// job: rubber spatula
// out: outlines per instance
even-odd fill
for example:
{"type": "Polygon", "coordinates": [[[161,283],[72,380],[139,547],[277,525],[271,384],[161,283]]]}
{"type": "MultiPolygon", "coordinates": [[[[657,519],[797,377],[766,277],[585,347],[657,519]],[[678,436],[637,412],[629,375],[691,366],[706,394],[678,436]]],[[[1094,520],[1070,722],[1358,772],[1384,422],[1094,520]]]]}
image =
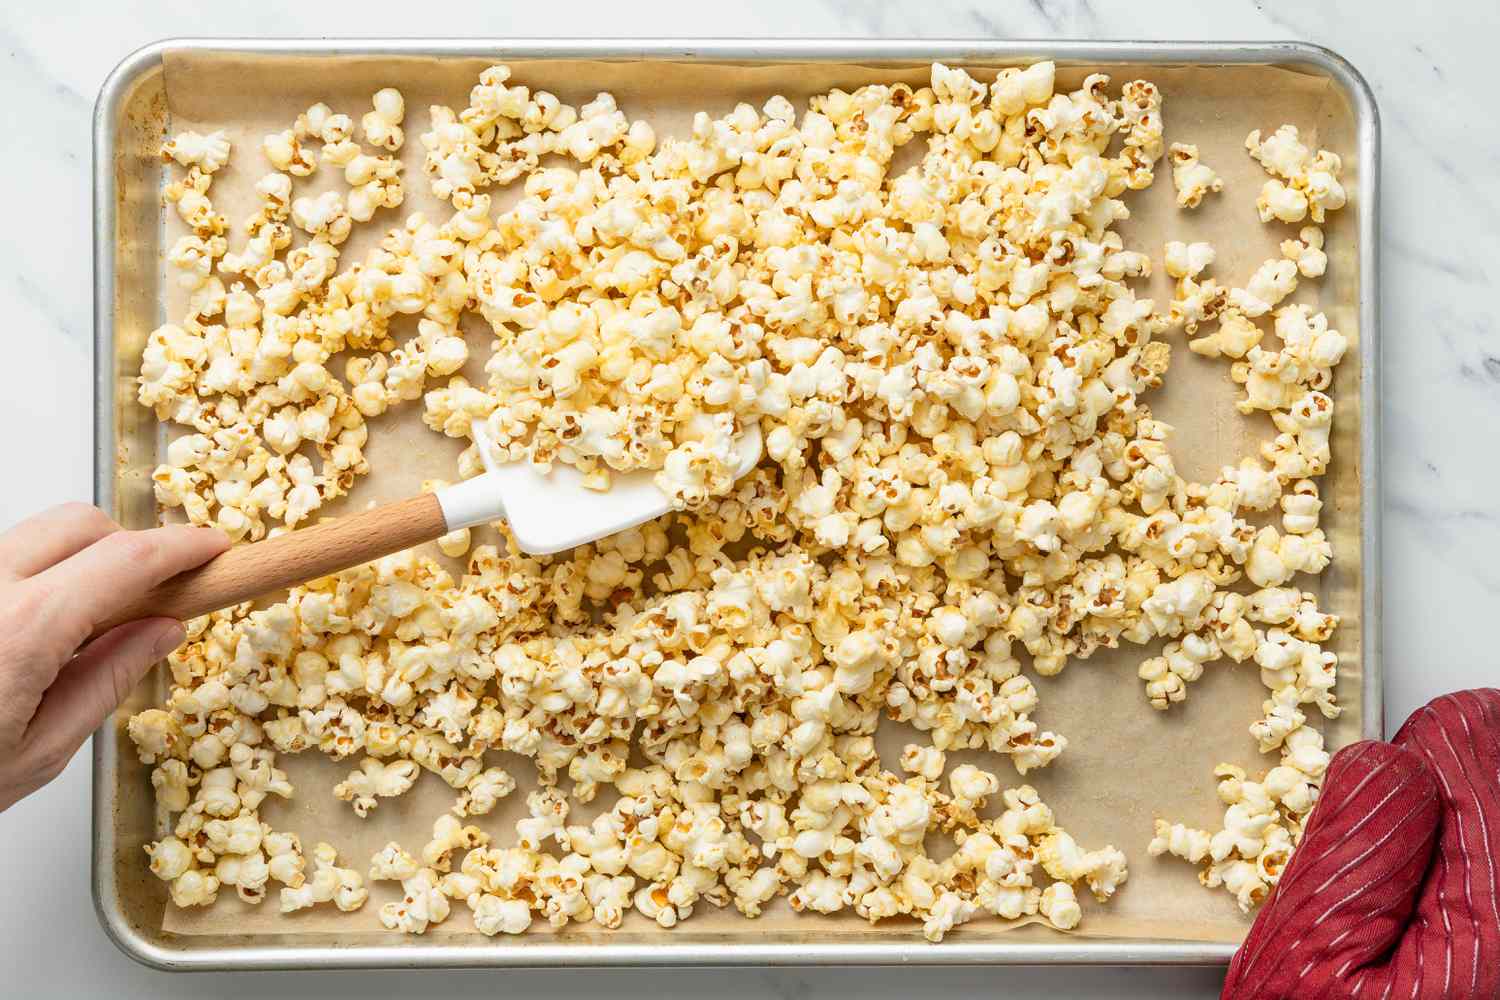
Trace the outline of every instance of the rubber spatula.
{"type": "MultiPolygon", "coordinates": [[[[120,623],[158,615],[184,620],[346,569],[439,537],[456,529],[505,520],[522,551],[536,555],[555,553],[631,528],[669,512],[670,499],[655,485],[653,471],[615,473],[608,491],[589,490],[577,469],[557,464],[545,476],[527,462],[495,464],[477,426],[476,439],[487,472],[443,489],[292,531],[268,540],[233,547],[201,566],[173,577],[147,593],[95,631],[96,636],[120,623]]],[[[734,475],[739,479],[755,467],[763,451],[760,428],[752,424],[735,442],[738,460],[734,475]]]]}

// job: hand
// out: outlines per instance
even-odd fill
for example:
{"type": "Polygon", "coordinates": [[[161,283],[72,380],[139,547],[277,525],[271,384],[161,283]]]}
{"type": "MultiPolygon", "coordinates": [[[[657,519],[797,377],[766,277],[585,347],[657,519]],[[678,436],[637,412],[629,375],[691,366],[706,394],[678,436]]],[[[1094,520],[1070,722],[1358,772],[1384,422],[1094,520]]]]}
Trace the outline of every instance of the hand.
{"type": "Polygon", "coordinates": [[[1484,689],[1443,696],[1412,715],[1390,743],[1367,741],[1348,746],[1334,756],[1304,838],[1231,965],[1223,994],[1226,1000],[1267,1000],[1286,997],[1443,998],[1500,997],[1500,689],[1484,689]]]}
{"type": "Polygon", "coordinates": [[[152,618],[120,625],[89,642],[93,630],[133,598],[175,574],[204,562],[229,546],[228,537],[216,529],[179,526],[127,532],[97,508],[77,503],[57,507],[24,521],[0,535],[0,811],[58,776],[81,744],[125,698],[150,667],[183,641],[183,624],[169,618],[152,618]]]}

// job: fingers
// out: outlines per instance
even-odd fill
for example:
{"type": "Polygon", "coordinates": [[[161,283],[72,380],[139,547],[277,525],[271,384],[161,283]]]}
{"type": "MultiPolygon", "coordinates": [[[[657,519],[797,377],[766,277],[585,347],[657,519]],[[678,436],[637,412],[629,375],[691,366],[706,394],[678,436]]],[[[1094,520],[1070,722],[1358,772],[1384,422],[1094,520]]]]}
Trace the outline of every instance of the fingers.
{"type": "Polygon", "coordinates": [[[1368,741],[1348,746],[1333,756],[1323,786],[1324,791],[1307,824],[1303,839],[1231,965],[1223,996],[1235,999],[1346,995],[1350,978],[1364,968],[1378,964],[1405,929],[1436,845],[1441,814],[1437,783],[1419,754],[1384,743],[1368,741]]]}
{"type": "Polygon", "coordinates": [[[229,540],[220,530],[178,525],[142,531],[117,531],[18,585],[30,591],[29,598],[37,604],[38,626],[60,643],[70,643],[65,652],[71,652],[89,636],[95,625],[146,591],[174,575],[204,562],[228,548],[229,540]]]}
{"type": "Polygon", "coordinates": [[[119,525],[97,508],[83,503],[68,503],[54,507],[21,522],[0,535],[0,579],[25,579],[75,554],[107,535],[121,530],[119,525]]]}
{"type": "Polygon", "coordinates": [[[35,769],[43,785],[57,775],[77,750],[129,694],[150,668],[184,641],[184,626],[173,619],[153,618],[118,626],[88,645],[61,672],[42,699],[29,725],[20,756],[35,769]]]}
{"type": "Polygon", "coordinates": [[[1500,691],[1487,689],[1443,696],[1412,715],[1393,741],[1422,756],[1436,777],[1444,807],[1443,830],[1433,871],[1418,901],[1412,929],[1393,957],[1401,973],[1395,988],[1419,984],[1434,993],[1433,984],[1443,984],[1442,996],[1500,996],[1500,691]]]}

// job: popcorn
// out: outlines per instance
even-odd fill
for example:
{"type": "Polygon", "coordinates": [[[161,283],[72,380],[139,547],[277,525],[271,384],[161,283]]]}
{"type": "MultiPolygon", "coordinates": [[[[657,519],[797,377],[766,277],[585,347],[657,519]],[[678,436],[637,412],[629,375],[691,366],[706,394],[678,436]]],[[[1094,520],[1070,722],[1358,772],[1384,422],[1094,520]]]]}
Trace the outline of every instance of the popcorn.
{"type": "Polygon", "coordinates": [[[1292,261],[1283,259],[1265,261],[1251,277],[1245,288],[1230,289],[1229,303],[1246,317],[1253,318],[1269,312],[1281,301],[1293,292],[1297,286],[1298,265],[1292,261]]]}
{"type": "Polygon", "coordinates": [[[132,716],[127,725],[127,733],[136,746],[138,755],[142,763],[151,764],[173,755],[184,739],[180,723],[172,714],[161,709],[151,708],[132,716]]]}
{"type": "MultiPolygon", "coordinates": [[[[1232,293],[1211,278],[1200,282],[1186,275],[1178,281],[1176,294],[1170,306],[1169,321],[1174,325],[1181,325],[1187,334],[1193,335],[1203,323],[1232,315],[1236,312],[1227,308],[1232,293]]],[[[1215,342],[1207,338],[1200,338],[1191,343],[1198,344],[1215,342]]],[[[1196,353],[1207,353],[1201,349],[1196,353]]]]}
{"type": "Polygon", "coordinates": [[[1082,912],[1071,885],[1064,882],[1057,882],[1048,886],[1042,893],[1039,905],[1040,912],[1056,927],[1061,930],[1071,930],[1081,922],[1082,912]]]}
{"type": "Polygon", "coordinates": [[[262,829],[258,817],[246,812],[229,820],[217,819],[206,821],[201,832],[209,850],[216,854],[248,854],[259,849],[262,838],[262,829]]]}
{"type": "Polygon", "coordinates": [[[346,211],[342,200],[336,192],[328,191],[318,196],[297,198],[292,202],[291,219],[296,226],[311,235],[324,235],[329,243],[336,245],[344,241],[352,229],[352,219],[346,211]]]}
{"type": "Polygon", "coordinates": [[[375,93],[372,98],[373,110],[364,114],[360,121],[366,142],[393,151],[399,150],[404,142],[404,133],[400,126],[404,119],[405,107],[403,96],[395,88],[383,88],[375,93]]]}
{"type": "Polygon", "coordinates": [[[349,912],[360,908],[368,897],[368,891],[363,884],[363,879],[357,871],[338,867],[336,850],[329,844],[319,842],[314,851],[316,867],[312,877],[300,885],[283,887],[280,891],[280,909],[282,913],[289,913],[332,900],[341,911],[349,912]]]}
{"type": "Polygon", "coordinates": [[[1317,487],[1312,480],[1300,480],[1294,486],[1294,492],[1283,496],[1281,500],[1283,529],[1286,534],[1304,535],[1312,533],[1318,526],[1319,516],[1323,505],[1317,494],[1317,487]]]}
{"type": "Polygon", "coordinates": [[[1327,212],[1342,208],[1346,202],[1346,194],[1339,180],[1342,164],[1338,156],[1326,150],[1319,150],[1315,153],[1303,143],[1297,126],[1285,124],[1263,139],[1259,130],[1252,131],[1246,139],[1246,149],[1273,177],[1263,187],[1257,206],[1263,222],[1275,218],[1285,222],[1297,222],[1308,216],[1316,223],[1324,223],[1327,212]]]}
{"type": "Polygon", "coordinates": [[[350,159],[344,169],[345,180],[351,185],[347,200],[347,213],[354,222],[368,222],[377,210],[384,207],[398,207],[404,199],[404,190],[400,177],[402,163],[391,157],[376,157],[360,154],[350,159]]]}
{"type": "Polygon", "coordinates": [[[352,129],[352,122],[349,116],[335,113],[325,104],[319,102],[310,107],[296,119],[292,130],[299,136],[313,138],[327,145],[337,144],[348,138],[352,129]]]}
{"type": "Polygon", "coordinates": [[[489,835],[474,826],[463,826],[453,815],[443,814],[435,821],[432,839],[423,847],[420,855],[423,865],[438,872],[445,872],[450,869],[453,852],[483,846],[489,842],[489,835]]]}
{"type": "Polygon", "coordinates": [[[774,897],[782,887],[776,869],[771,867],[763,867],[755,870],[753,874],[746,876],[731,871],[725,882],[732,892],[736,908],[747,917],[753,918],[760,915],[763,905],[774,897]]]}
{"type": "Polygon", "coordinates": [[[923,923],[923,935],[929,942],[939,942],[953,928],[973,918],[980,910],[979,904],[970,900],[966,900],[956,892],[949,891],[941,894],[933,904],[931,913],[923,923]]]}
{"type": "Polygon", "coordinates": [[[234,886],[238,897],[246,903],[257,904],[263,900],[269,871],[265,858],[259,850],[244,854],[225,854],[219,857],[215,865],[214,876],[222,886],[234,886]]]}
{"type": "MultiPolygon", "coordinates": [[[[585,889],[589,904],[592,909],[594,921],[606,929],[617,929],[622,923],[625,912],[632,904],[632,895],[635,879],[630,876],[598,874],[587,877],[585,884],[585,889]]],[[[519,929],[525,930],[525,923],[519,929]]],[[[508,931],[515,934],[520,931],[508,931]]]]}
{"type": "Polygon", "coordinates": [[[997,776],[966,764],[955,768],[949,778],[953,797],[957,802],[979,809],[987,798],[999,790],[1000,784],[997,776]]]}
{"type": "Polygon", "coordinates": [[[446,896],[438,889],[436,873],[430,868],[421,868],[416,873],[402,881],[403,898],[398,901],[387,902],[381,907],[379,915],[382,925],[389,929],[409,934],[424,934],[430,926],[446,919],[450,911],[450,905],[446,896]]]}
{"type": "Polygon", "coordinates": [[[1277,587],[1289,580],[1298,572],[1320,573],[1331,559],[1331,552],[1322,532],[1314,528],[1304,534],[1281,535],[1273,526],[1267,526],[1256,534],[1245,568],[1246,576],[1259,587],[1277,587]]]}
{"type": "Polygon", "coordinates": [[[262,153],[276,170],[299,177],[309,176],[316,168],[317,162],[311,159],[302,147],[297,131],[289,129],[279,133],[268,134],[262,141],[262,153]]]}
{"type": "Polygon", "coordinates": [[[361,761],[360,767],[334,788],[334,796],[342,801],[351,802],[356,814],[364,819],[376,805],[378,797],[393,797],[403,794],[411,788],[420,772],[418,765],[411,760],[399,760],[386,764],[370,756],[361,761]]]}
{"type": "MultiPolygon", "coordinates": [[[[279,603],[206,615],[171,659],[171,696],[129,723],[166,827],[147,855],[178,901],[199,906],[227,886],[253,902],[276,880],[283,909],[363,903],[365,879],[320,843],[309,871],[299,840],[260,821],[265,796],[292,794],[276,755],[314,750],[359,764],[331,790],[361,816],[429,770],[456,795],[420,850],[389,843],[370,859],[368,879],[401,881],[402,899],[380,908],[385,927],[422,934],[462,900],[482,934],[523,933],[534,920],[619,927],[630,909],[667,928],[712,905],[756,916],[779,894],[796,910],[916,919],[934,941],[973,919],[1035,916],[1069,929],[1081,921],[1077,885],[1107,899],[1127,877],[1121,851],[1081,848],[1032,789],[947,755],[965,749],[1005,754],[1019,774],[1050,764],[1069,742],[1039,724],[1039,676],[1124,642],[1171,641],[1140,669],[1153,704],[1171,705],[1212,661],[1254,659],[1270,694],[1251,733],[1282,760],[1261,782],[1226,776],[1223,831],[1157,832],[1164,849],[1206,864],[1205,878],[1253,902],[1280,875],[1327,764],[1306,714],[1335,712],[1336,659],[1322,648],[1339,622],[1287,582],[1328,562],[1316,478],[1329,460],[1332,373],[1348,343],[1322,316],[1283,299],[1327,266],[1321,231],[1309,226],[1237,291],[1204,276],[1215,254],[1207,243],[1168,243],[1171,305],[1136,298],[1128,279],[1149,276],[1151,262],[1114,231],[1163,153],[1160,91],[1138,80],[1111,94],[1100,74],[1061,94],[1046,63],[981,80],[939,64],[926,87],[873,85],[814,97],[801,117],[784,98],[695,118],[687,136],[662,139],[603,94],[576,108],[488,68],[462,108],[434,107],[420,139],[424,182],[453,209],[391,224],[360,261],[342,254],[353,227],[403,203],[404,98],[382,89],[358,122],[317,103],[262,145],[272,166],[234,252],[207,194],[222,158],[205,136],[174,141],[184,173],[166,192],[186,230],[167,256],[192,301],[186,315],[149,335],[137,396],[177,429],[152,480],[158,501],[241,539],[295,529],[369,473],[367,420],[419,401],[424,423],[463,446],[457,477],[478,475],[487,459],[571,465],[597,490],[621,473],[648,473],[674,501],[672,515],[564,554],[533,559],[467,528],[438,541],[445,561],[410,551],[294,588],[279,603]],[[1207,484],[1185,480],[1142,394],[1165,379],[1173,324],[1198,354],[1227,357],[1245,412],[1268,411],[1278,436],[1207,484]],[[892,774],[873,749],[881,714],[921,732],[892,774]],[[492,839],[467,818],[490,813],[525,781],[527,814],[492,839]],[[754,426],[768,459],[740,478],[735,441],[754,426]],[[293,183],[326,163],[348,187],[293,193],[293,183]],[[464,331],[471,310],[496,334],[482,358],[464,331]],[[496,750],[528,757],[536,779],[492,764],[496,750]],[[921,138],[914,166],[891,171],[897,149],[921,138]],[[958,847],[940,863],[926,853],[935,831],[958,847]],[[610,803],[581,823],[573,803],[610,803]],[[1280,515],[1264,529],[1245,519],[1259,510],[1280,515]],[[1255,320],[1274,320],[1275,350],[1255,320]]],[[[1189,147],[1173,147],[1174,180],[1184,204],[1222,186],[1189,147]]],[[[1337,198],[1309,155],[1303,173],[1276,178],[1326,209],[1337,198]]]]}
{"type": "Polygon", "coordinates": [[[523,933],[530,925],[532,920],[530,908],[524,901],[516,899],[503,899],[495,895],[484,893],[469,898],[475,926],[481,933],[491,936],[498,934],[517,935],[523,933]]]}
{"type": "Polygon", "coordinates": [[[262,846],[267,856],[269,876],[291,888],[298,888],[305,883],[305,860],[302,853],[300,842],[295,834],[270,832],[262,838],[262,846]]]}
{"type": "Polygon", "coordinates": [[[227,221],[222,215],[215,212],[207,194],[212,182],[211,173],[200,166],[192,166],[186,177],[168,184],[163,190],[163,198],[174,206],[181,221],[200,238],[221,236],[227,228],[227,221]]]}
{"type": "Polygon", "coordinates": [[[909,743],[904,749],[900,761],[902,769],[911,774],[917,774],[930,781],[937,781],[941,776],[946,764],[946,755],[934,747],[925,747],[909,743]]]}
{"type": "MultiPolygon", "coordinates": [[[[1305,818],[1315,803],[1328,759],[1320,732],[1307,726],[1298,704],[1315,703],[1330,718],[1339,712],[1331,696],[1336,660],[1311,640],[1300,639],[1279,628],[1255,633],[1260,641],[1254,656],[1272,696],[1265,704],[1265,718],[1250,727],[1263,752],[1281,751],[1282,764],[1269,770],[1262,781],[1249,781],[1243,769],[1221,764],[1215,772],[1220,779],[1219,794],[1226,807],[1222,830],[1212,833],[1157,819],[1150,854],[1168,853],[1205,866],[1199,876],[1205,887],[1225,887],[1245,910],[1261,902],[1280,877],[1305,818]]],[[[1272,623],[1305,618],[1310,636],[1326,637],[1334,627],[1317,612],[1310,596],[1288,588],[1263,588],[1248,599],[1248,612],[1254,619],[1272,623]]]]}
{"type": "Polygon", "coordinates": [[[1256,206],[1262,222],[1268,222],[1274,219],[1289,223],[1296,223],[1306,218],[1308,211],[1308,200],[1305,193],[1276,179],[1272,179],[1265,182],[1257,199],[1256,206]]]}
{"type": "Polygon", "coordinates": [[[1251,131],[1244,144],[1252,158],[1258,161],[1272,175],[1290,179],[1299,175],[1306,167],[1312,152],[1301,142],[1297,127],[1283,124],[1276,132],[1262,140],[1260,130],[1251,131]]]}
{"type": "Polygon", "coordinates": [[[205,135],[190,131],[175,134],[163,147],[162,154],[164,158],[173,160],[183,167],[199,167],[204,174],[211,174],[222,168],[229,160],[231,145],[223,131],[216,131],[205,135]]]}
{"type": "Polygon", "coordinates": [[[1108,899],[1127,878],[1126,861],[1124,854],[1111,846],[1093,852],[1083,851],[1066,831],[1057,830],[1044,837],[1040,842],[1037,859],[1049,876],[1063,883],[1070,883],[1085,880],[1096,897],[1102,901],[1108,899]]]}
{"type": "Polygon", "coordinates": [[[1211,834],[1206,831],[1187,827],[1182,824],[1170,824],[1158,819],[1155,823],[1155,836],[1150,843],[1148,849],[1149,854],[1154,857],[1169,853],[1195,864],[1200,862],[1209,854],[1211,843],[1211,834]]]}
{"type": "Polygon", "coordinates": [[[179,838],[169,836],[145,846],[145,850],[150,860],[150,871],[160,879],[174,882],[194,865],[194,855],[179,838]]]}
{"type": "Polygon", "coordinates": [[[1256,324],[1237,308],[1222,310],[1218,317],[1219,325],[1213,332],[1189,341],[1189,348],[1196,354],[1210,358],[1223,356],[1233,359],[1243,358],[1250,350],[1258,346],[1263,338],[1263,332],[1256,324]]]}
{"type": "Polygon", "coordinates": [[[1322,230],[1316,227],[1304,227],[1299,232],[1299,240],[1284,240],[1280,246],[1283,257],[1295,263],[1302,277],[1313,278],[1321,277],[1326,271],[1328,261],[1324,248],[1324,236],[1322,230]]]}
{"type": "Polygon", "coordinates": [[[1189,244],[1178,241],[1170,241],[1165,245],[1164,266],[1167,274],[1176,279],[1195,278],[1204,270],[1213,264],[1217,254],[1212,245],[1206,242],[1197,242],[1189,244]]]}
{"type": "Polygon", "coordinates": [[[390,842],[372,857],[368,876],[371,881],[404,881],[414,877],[417,873],[419,866],[415,859],[395,842],[390,842]]]}
{"type": "Polygon", "coordinates": [[[220,884],[216,875],[203,873],[195,868],[184,872],[171,881],[169,888],[173,904],[181,908],[210,905],[215,901],[220,884]]]}
{"type": "Polygon", "coordinates": [[[1209,167],[1200,161],[1198,147],[1192,144],[1172,143],[1169,150],[1169,157],[1172,163],[1172,180],[1177,193],[1177,204],[1184,208],[1196,208],[1206,194],[1220,192],[1223,187],[1223,180],[1209,167]]]}
{"type": "Polygon", "coordinates": [[[515,790],[516,782],[507,772],[497,767],[492,767],[474,776],[469,782],[453,809],[457,816],[481,815],[489,813],[500,800],[515,790]]]}
{"type": "Polygon", "coordinates": [[[1211,633],[1207,636],[1189,633],[1181,642],[1168,643],[1163,649],[1163,655],[1146,660],[1139,668],[1138,675],[1146,682],[1146,691],[1153,708],[1164,710],[1172,703],[1182,701],[1186,693],[1186,685],[1201,678],[1204,664],[1216,660],[1222,655],[1217,639],[1211,633]]]}
{"type": "Polygon", "coordinates": [[[1029,106],[1038,106],[1047,104],[1054,94],[1055,68],[1053,63],[1044,61],[1025,67],[1002,70],[990,88],[990,105],[996,112],[1007,115],[1013,115],[1023,111],[1029,106]]]}

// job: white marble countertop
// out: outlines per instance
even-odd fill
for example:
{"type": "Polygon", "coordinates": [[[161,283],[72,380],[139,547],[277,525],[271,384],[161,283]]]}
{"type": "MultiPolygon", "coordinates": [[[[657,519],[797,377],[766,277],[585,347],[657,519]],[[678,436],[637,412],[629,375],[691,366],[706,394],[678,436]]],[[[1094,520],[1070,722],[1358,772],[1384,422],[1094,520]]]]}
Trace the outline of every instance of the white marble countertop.
{"type": "MultiPolygon", "coordinates": [[[[9,390],[0,395],[0,424],[10,476],[0,499],[0,527],[48,504],[91,497],[91,402],[90,127],[93,98],[113,64],[139,45],[171,35],[534,36],[596,35],[1024,38],[1303,39],[1331,46],[1363,71],[1377,94],[1384,125],[1382,271],[1384,353],[1385,645],[1388,729],[1436,693],[1496,682],[1495,653],[1484,627],[1500,594],[1500,478],[1494,434],[1500,419],[1500,330],[1489,295],[1500,278],[1500,134],[1493,129],[1490,41],[1500,26],[1500,11],[1488,0],[1449,4],[1444,17],[1414,16],[1410,4],[1382,0],[1199,3],[1195,0],[1139,0],[1128,5],[1075,0],[867,3],[856,0],[760,0],[745,4],[572,2],[566,5],[466,5],[462,21],[406,21],[399,3],[114,4],[57,1],[0,9],[0,48],[9,154],[0,166],[10,236],[0,254],[9,390]]],[[[654,996],[665,990],[736,997],[797,997],[848,991],[874,999],[921,992],[1018,996],[1213,996],[1220,974],[1204,969],[1018,969],[309,974],[170,976],[137,966],[114,950],[97,926],[88,893],[89,768],[85,752],[56,783],[0,817],[0,929],[12,995],[38,997],[316,996],[326,998],[398,994],[438,996],[654,996]]]]}

